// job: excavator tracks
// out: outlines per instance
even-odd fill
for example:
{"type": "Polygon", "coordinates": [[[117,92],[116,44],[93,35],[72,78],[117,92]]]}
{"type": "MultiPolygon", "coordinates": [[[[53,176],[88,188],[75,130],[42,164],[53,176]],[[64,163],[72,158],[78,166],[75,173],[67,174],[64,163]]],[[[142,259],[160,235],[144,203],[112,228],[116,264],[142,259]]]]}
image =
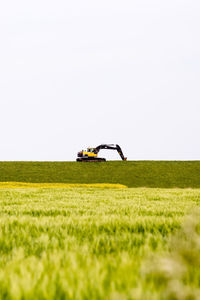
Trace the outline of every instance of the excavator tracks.
{"type": "Polygon", "coordinates": [[[98,158],[90,157],[92,158],[88,157],[80,157],[76,159],[76,161],[81,162],[104,162],[107,160],[104,158],[100,158],[96,157],[98,158]]]}

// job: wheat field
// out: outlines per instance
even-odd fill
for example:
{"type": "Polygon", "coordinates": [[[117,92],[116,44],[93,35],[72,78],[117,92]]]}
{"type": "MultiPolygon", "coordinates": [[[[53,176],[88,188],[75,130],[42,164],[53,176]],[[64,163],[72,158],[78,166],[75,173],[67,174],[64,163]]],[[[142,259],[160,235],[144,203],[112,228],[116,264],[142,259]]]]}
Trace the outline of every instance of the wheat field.
{"type": "Polygon", "coordinates": [[[17,188],[4,187],[0,188],[0,299],[198,299],[200,288],[200,264],[199,257],[200,245],[199,238],[200,225],[196,215],[200,202],[200,189],[192,189],[108,188],[87,187],[49,188],[34,187],[17,188]]]}

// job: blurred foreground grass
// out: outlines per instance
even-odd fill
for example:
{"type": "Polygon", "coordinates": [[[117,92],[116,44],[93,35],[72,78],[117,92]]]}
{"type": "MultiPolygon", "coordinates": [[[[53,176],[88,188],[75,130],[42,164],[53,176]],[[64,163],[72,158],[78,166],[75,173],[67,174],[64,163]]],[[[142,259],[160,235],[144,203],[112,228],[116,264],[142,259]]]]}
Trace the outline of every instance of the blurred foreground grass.
{"type": "Polygon", "coordinates": [[[168,299],[199,299],[200,278],[199,251],[200,253],[199,232],[200,224],[192,222],[188,226],[181,228],[187,215],[200,205],[200,189],[149,189],[141,188],[119,189],[99,189],[93,188],[43,189],[0,189],[0,299],[168,299]]]}

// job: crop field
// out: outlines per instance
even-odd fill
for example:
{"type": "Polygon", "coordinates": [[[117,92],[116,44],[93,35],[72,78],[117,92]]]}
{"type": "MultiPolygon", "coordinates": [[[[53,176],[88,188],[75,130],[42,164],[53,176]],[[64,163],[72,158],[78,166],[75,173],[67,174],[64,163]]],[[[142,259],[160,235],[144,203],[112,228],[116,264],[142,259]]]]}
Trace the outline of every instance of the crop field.
{"type": "Polygon", "coordinates": [[[49,185],[40,185],[23,184],[16,175],[15,182],[0,183],[0,299],[151,299],[200,299],[200,226],[198,209],[200,205],[200,189],[160,188],[127,188],[123,186],[95,186],[49,185]]]}

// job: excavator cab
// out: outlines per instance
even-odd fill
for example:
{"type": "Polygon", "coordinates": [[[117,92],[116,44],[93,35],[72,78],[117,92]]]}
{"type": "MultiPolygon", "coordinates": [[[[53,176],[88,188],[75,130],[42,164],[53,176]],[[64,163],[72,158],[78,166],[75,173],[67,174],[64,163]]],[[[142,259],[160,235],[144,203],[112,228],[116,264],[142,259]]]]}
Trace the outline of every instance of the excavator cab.
{"type": "Polygon", "coordinates": [[[91,153],[95,153],[95,149],[97,148],[87,148],[87,152],[91,153]]]}
{"type": "Polygon", "coordinates": [[[95,149],[97,148],[87,148],[87,151],[84,151],[84,155],[90,157],[97,157],[97,153],[95,153],[95,149]]]}
{"type": "Polygon", "coordinates": [[[83,150],[77,153],[79,154],[76,156],[78,156],[77,161],[89,161],[89,160],[97,158],[97,153],[95,152],[96,148],[87,148],[87,150],[83,150]]]}

